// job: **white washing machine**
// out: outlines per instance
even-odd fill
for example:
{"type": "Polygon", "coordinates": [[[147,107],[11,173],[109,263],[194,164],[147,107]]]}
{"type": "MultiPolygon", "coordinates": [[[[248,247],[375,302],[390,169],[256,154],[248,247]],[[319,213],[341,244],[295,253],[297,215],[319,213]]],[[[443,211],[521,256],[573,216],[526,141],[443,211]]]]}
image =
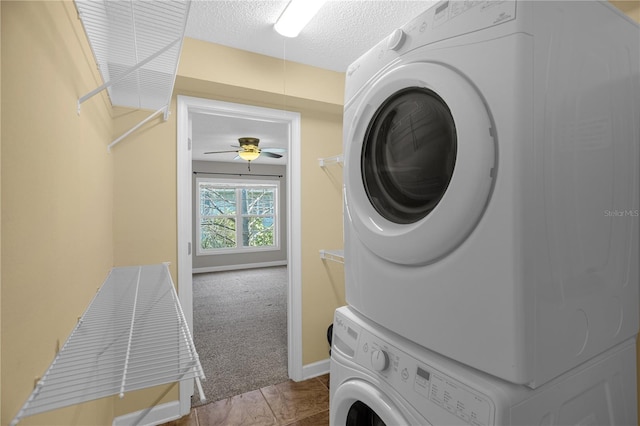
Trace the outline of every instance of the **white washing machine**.
{"type": "Polygon", "coordinates": [[[349,308],[343,307],[335,311],[330,380],[330,425],[334,426],[469,425],[475,426],[496,425],[558,425],[603,426],[637,425],[635,337],[626,341],[573,370],[534,390],[528,387],[500,380],[429,351],[364,319],[349,308]]]}
{"type": "Polygon", "coordinates": [[[386,38],[350,66],[347,72],[344,118],[345,245],[346,301],[363,315],[422,346],[503,379],[534,388],[638,333],[640,82],[640,32],[637,25],[605,1],[442,1],[386,38]]]}

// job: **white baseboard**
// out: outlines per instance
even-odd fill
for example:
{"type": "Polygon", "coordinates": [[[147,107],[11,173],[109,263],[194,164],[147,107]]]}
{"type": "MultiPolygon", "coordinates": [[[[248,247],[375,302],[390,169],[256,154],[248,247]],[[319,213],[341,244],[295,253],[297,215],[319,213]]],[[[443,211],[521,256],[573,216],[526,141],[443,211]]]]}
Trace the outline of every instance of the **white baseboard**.
{"type": "Polygon", "coordinates": [[[326,358],[328,359],[322,360],[311,364],[303,365],[303,380],[305,380],[322,375],[329,373],[330,369],[330,358],[326,358]]]}
{"type": "Polygon", "coordinates": [[[230,265],[225,265],[213,267],[209,267],[193,268],[192,272],[195,274],[200,273],[218,272],[223,271],[238,270],[259,268],[279,266],[286,266],[288,261],[284,260],[282,261],[265,262],[257,263],[244,264],[230,265]]]}
{"type": "Polygon", "coordinates": [[[153,426],[165,423],[180,418],[180,405],[179,401],[173,401],[171,402],[158,405],[142,410],[117,417],[113,421],[112,426],[153,426]]]}

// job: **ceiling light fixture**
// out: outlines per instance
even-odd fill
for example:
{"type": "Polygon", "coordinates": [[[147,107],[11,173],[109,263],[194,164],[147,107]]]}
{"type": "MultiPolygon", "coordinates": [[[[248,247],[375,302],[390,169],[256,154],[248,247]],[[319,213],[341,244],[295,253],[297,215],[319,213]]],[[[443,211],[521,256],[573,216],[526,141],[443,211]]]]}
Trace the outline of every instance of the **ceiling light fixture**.
{"type": "Polygon", "coordinates": [[[242,159],[248,161],[252,161],[256,159],[260,156],[260,152],[256,150],[257,151],[240,151],[238,152],[238,156],[242,159]]]}
{"type": "Polygon", "coordinates": [[[291,0],[277,21],[274,26],[275,30],[280,34],[286,37],[296,37],[307,24],[314,16],[326,1],[327,0],[291,0]]]}

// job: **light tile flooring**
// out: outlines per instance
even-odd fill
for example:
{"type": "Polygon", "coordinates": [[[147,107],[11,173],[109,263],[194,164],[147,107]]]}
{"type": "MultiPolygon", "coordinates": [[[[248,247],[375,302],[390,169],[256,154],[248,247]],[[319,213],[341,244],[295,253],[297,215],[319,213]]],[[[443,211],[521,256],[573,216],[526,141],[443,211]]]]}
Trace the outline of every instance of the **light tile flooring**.
{"type": "Polygon", "coordinates": [[[162,426],[312,426],[323,426],[329,424],[329,374],[299,382],[288,381],[201,406],[192,409],[190,415],[162,426]]]}

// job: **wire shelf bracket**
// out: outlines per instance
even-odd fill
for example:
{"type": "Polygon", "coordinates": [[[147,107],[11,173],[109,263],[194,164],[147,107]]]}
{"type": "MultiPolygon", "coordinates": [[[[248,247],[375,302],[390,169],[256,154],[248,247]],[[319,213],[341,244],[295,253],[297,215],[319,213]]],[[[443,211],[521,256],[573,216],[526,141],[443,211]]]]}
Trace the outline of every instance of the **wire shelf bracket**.
{"type": "MultiPolygon", "coordinates": [[[[170,103],[176,76],[191,0],[140,1],[134,0],[113,1],[109,0],[75,0],[76,7],[104,84],[80,97],[77,102],[77,111],[80,115],[81,104],[106,89],[112,105],[154,111],[153,117],[163,111],[165,122],[168,118],[170,103]]],[[[109,149],[150,120],[149,117],[109,145],[109,149]]]]}
{"type": "Polygon", "coordinates": [[[328,260],[344,264],[344,250],[329,250],[321,249],[320,252],[320,257],[321,259],[328,260]]]}
{"type": "Polygon", "coordinates": [[[338,155],[330,157],[320,158],[318,160],[320,168],[321,167],[325,167],[336,164],[342,165],[344,161],[344,156],[341,154],[338,155]]]}
{"type": "Polygon", "coordinates": [[[25,417],[117,394],[122,398],[126,392],[188,380],[195,380],[201,401],[205,401],[201,383],[205,376],[197,353],[168,268],[168,262],[164,264],[113,268],[61,349],[26,401],[10,424],[14,426],[25,417]]]}
{"type": "Polygon", "coordinates": [[[111,143],[106,147],[109,153],[113,147],[132,133],[152,119],[161,113],[168,111],[168,106],[160,109],[156,111],[123,134],[117,138],[111,143]]]}

